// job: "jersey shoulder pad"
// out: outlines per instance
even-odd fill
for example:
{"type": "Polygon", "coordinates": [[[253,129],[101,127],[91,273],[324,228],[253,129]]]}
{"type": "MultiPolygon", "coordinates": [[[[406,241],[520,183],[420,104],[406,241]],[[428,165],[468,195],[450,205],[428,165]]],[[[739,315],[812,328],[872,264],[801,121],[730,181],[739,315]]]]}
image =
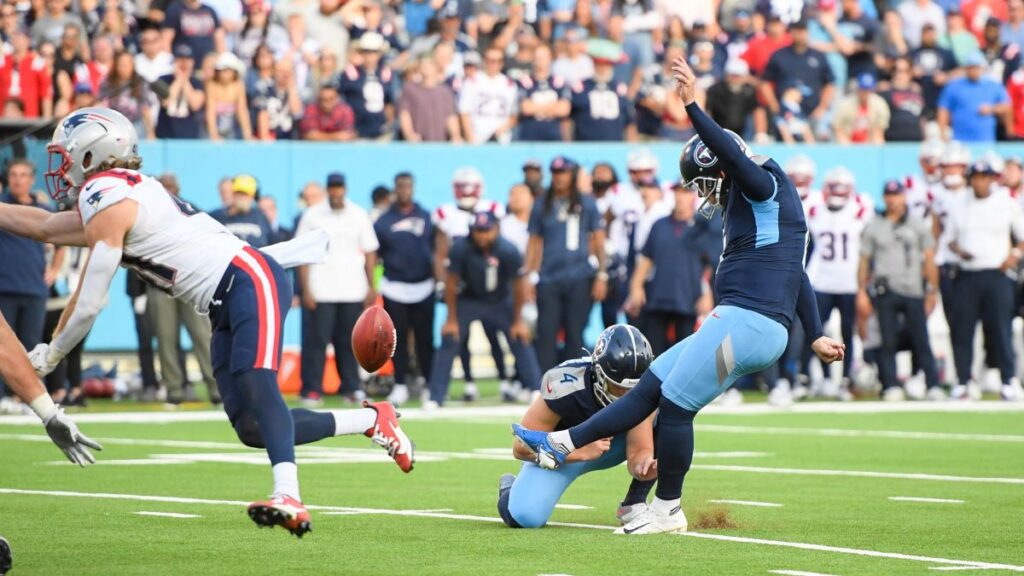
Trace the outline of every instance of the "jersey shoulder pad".
{"type": "Polygon", "coordinates": [[[591,366],[589,360],[569,360],[546,372],[542,379],[541,388],[542,397],[546,400],[555,400],[567,397],[586,388],[585,378],[587,369],[591,366]]]}
{"type": "Polygon", "coordinates": [[[97,213],[129,197],[133,187],[142,181],[143,176],[135,171],[106,172],[96,175],[86,181],[79,195],[78,204],[83,223],[87,224],[97,213]]]}

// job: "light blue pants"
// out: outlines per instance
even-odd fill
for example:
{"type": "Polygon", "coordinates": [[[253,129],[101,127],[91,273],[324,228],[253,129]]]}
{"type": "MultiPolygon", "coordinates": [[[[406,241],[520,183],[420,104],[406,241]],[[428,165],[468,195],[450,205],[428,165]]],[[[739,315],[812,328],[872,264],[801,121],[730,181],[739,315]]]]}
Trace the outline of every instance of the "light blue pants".
{"type": "Polygon", "coordinates": [[[586,462],[576,462],[563,465],[557,470],[544,469],[531,462],[524,463],[510,491],[508,505],[508,510],[517,523],[523,528],[540,528],[546,524],[559,500],[571,484],[580,476],[587,473],[617,466],[626,460],[626,432],[613,437],[611,448],[597,460],[586,462]]]}
{"type": "Polygon", "coordinates": [[[782,324],[756,312],[732,306],[717,306],[694,334],[670,348],[653,362],[649,370],[662,381],[662,395],[686,410],[697,412],[733,385],[739,377],[760,371],[774,364],[785,350],[788,340],[787,330],[782,324]]]}

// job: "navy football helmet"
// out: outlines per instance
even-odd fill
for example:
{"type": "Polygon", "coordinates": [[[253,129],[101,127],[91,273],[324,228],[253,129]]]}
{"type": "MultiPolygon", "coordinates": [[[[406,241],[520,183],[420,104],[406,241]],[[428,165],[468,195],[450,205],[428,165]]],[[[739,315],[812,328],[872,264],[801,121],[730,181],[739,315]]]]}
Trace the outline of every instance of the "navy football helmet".
{"type": "Polygon", "coordinates": [[[642,333],[635,327],[622,324],[616,324],[605,329],[600,335],[591,356],[595,373],[594,391],[596,399],[602,406],[606,406],[615,400],[638,383],[640,378],[650,365],[654,358],[650,344],[642,333]],[[618,390],[611,389],[616,386],[618,390]]]}
{"type": "MultiPolygon", "coordinates": [[[[689,187],[695,190],[703,202],[697,211],[707,218],[711,218],[718,207],[724,207],[727,199],[727,195],[730,183],[719,162],[717,155],[708,148],[701,139],[699,135],[695,135],[685,144],[680,160],[680,172],[684,183],[689,187]]],[[[749,154],[749,150],[741,137],[727,128],[725,132],[735,140],[745,154],[749,154]]]]}

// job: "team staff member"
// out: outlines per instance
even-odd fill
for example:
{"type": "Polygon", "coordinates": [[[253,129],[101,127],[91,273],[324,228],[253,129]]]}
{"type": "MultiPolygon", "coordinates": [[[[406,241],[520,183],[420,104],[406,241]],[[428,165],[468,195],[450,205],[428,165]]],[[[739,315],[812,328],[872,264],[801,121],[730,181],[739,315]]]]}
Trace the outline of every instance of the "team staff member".
{"type": "Polygon", "coordinates": [[[332,343],[335,351],[335,361],[341,383],[338,393],[353,401],[362,399],[358,369],[351,342],[353,328],[364,308],[376,302],[376,294],[372,288],[379,244],[369,215],[363,208],[347,200],[346,180],[343,174],[331,173],[326,182],[328,202],[311,207],[304,214],[297,229],[298,236],[320,229],[326,230],[332,237],[324,263],[299,267],[299,278],[304,290],[302,297],[303,308],[311,313],[303,315],[303,321],[311,322],[310,337],[303,348],[302,397],[314,404],[322,395],[322,385],[327,343],[332,343]]]}
{"type": "Polygon", "coordinates": [[[927,330],[927,316],[935,307],[939,275],[934,260],[934,239],[926,223],[914,217],[908,210],[906,189],[899,181],[891,180],[884,186],[885,213],[867,223],[861,237],[858,277],[858,307],[867,314],[873,306],[878,319],[882,340],[878,369],[883,388],[883,399],[900,401],[905,395],[897,380],[895,359],[902,333],[900,315],[910,339],[915,358],[924,373],[928,388],[927,399],[942,400],[946,396],[939,384],[936,366],[927,330]]]}
{"type": "Polygon", "coordinates": [[[401,404],[409,400],[407,383],[409,364],[409,331],[413,331],[418,365],[422,374],[430,376],[434,354],[433,337],[435,280],[434,273],[434,233],[430,213],[414,201],[413,176],[406,171],[395,176],[394,183],[395,203],[377,220],[374,227],[380,246],[378,254],[383,263],[384,271],[380,286],[385,308],[395,324],[397,343],[394,358],[395,386],[389,397],[390,403],[401,404]]]}
{"type": "Polygon", "coordinates": [[[607,291],[608,276],[604,249],[605,234],[599,213],[592,198],[581,193],[577,184],[578,165],[570,159],[559,155],[551,161],[552,183],[546,194],[534,204],[529,226],[530,237],[526,260],[527,279],[534,288],[531,300],[536,300],[538,309],[537,348],[541,369],[547,371],[559,363],[556,339],[559,330],[564,330],[564,354],[567,358],[576,354],[583,346],[583,333],[594,301],[603,301],[607,291]],[[596,260],[597,269],[590,263],[591,256],[596,260]]]}
{"type": "Polygon", "coordinates": [[[232,195],[230,205],[210,213],[213,218],[221,223],[236,236],[249,244],[254,248],[262,248],[270,244],[274,235],[271,227],[262,211],[256,208],[255,204],[258,188],[256,179],[249,175],[243,174],[235,177],[231,182],[232,195]]]}
{"type": "Polygon", "coordinates": [[[713,296],[705,278],[710,278],[712,255],[709,248],[717,239],[707,222],[695,219],[695,191],[680,182],[674,186],[675,208],[671,214],[657,221],[652,227],[641,252],[631,280],[630,295],[625,308],[631,315],[640,317],[644,333],[648,336],[655,356],[659,355],[670,346],[692,334],[698,317],[708,314],[714,305],[713,296]],[[674,337],[669,339],[669,326],[673,327],[674,337]]]}
{"type": "Polygon", "coordinates": [[[960,272],[954,282],[953,291],[958,308],[957,328],[953,335],[954,355],[959,383],[953,390],[952,396],[957,399],[969,398],[975,327],[980,318],[987,338],[992,338],[1003,383],[1001,394],[1004,400],[1015,401],[1024,400],[1024,393],[1017,378],[1011,327],[1014,308],[1014,283],[1006,272],[1015,270],[1024,251],[1024,209],[1006,193],[995,193],[994,186],[997,173],[987,161],[977,161],[968,170],[969,189],[949,213],[949,248],[960,257],[960,272]],[[1018,241],[1011,250],[1010,237],[1018,241]]]}
{"type": "Polygon", "coordinates": [[[525,279],[521,276],[522,258],[514,245],[499,237],[498,218],[491,212],[478,212],[474,217],[469,237],[458,238],[450,251],[446,282],[445,297],[449,315],[442,329],[442,343],[436,354],[430,379],[430,408],[443,404],[447,397],[452,365],[462,339],[468,337],[470,324],[478,320],[494,328],[506,337],[515,358],[520,380],[529,389],[539,389],[541,376],[535,352],[529,342],[529,331],[522,319],[521,312],[525,290],[525,279]]]}

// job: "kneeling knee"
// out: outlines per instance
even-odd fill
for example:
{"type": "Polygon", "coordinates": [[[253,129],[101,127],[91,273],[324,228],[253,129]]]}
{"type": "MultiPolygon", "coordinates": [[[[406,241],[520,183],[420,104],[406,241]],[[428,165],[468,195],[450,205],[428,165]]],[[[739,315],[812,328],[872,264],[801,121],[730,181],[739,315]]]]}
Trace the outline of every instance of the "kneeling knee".
{"type": "Polygon", "coordinates": [[[253,416],[247,415],[236,420],[233,424],[233,426],[240,441],[246,446],[253,448],[265,448],[257,422],[253,416]]]}

